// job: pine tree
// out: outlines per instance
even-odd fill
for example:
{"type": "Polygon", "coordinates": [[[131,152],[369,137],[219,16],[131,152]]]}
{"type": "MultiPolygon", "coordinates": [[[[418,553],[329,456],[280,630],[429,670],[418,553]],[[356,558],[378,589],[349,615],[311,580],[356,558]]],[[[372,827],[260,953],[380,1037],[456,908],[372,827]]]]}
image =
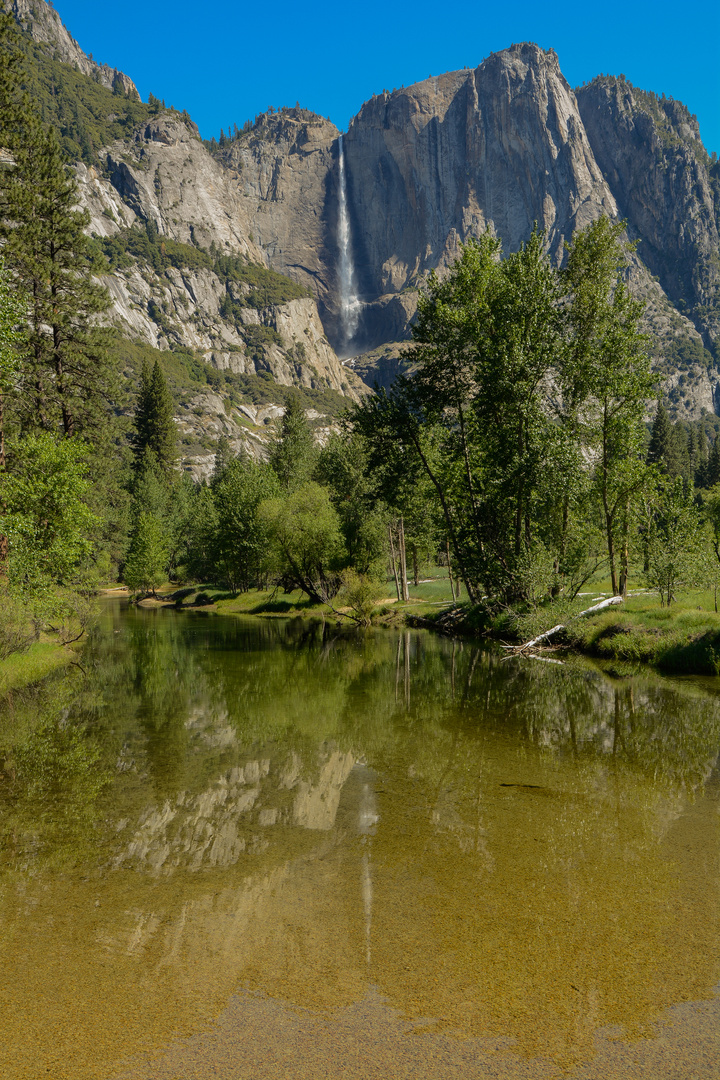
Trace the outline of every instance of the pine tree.
{"type": "Polygon", "coordinates": [[[705,488],[707,484],[708,458],[707,439],[701,424],[699,423],[696,435],[695,477],[694,478],[695,486],[699,488],[705,488]]]}
{"type": "Polygon", "coordinates": [[[55,134],[38,119],[19,87],[19,66],[16,30],[4,12],[0,21],[0,104],[5,110],[0,128],[1,143],[9,150],[13,162],[0,174],[1,234],[5,262],[29,300],[29,332],[20,357],[23,377],[15,405],[22,430],[46,429],[70,436],[104,429],[112,380],[109,356],[110,333],[96,325],[96,318],[110,306],[107,291],[92,277],[104,268],[95,258],[84,230],[90,217],[77,207],[77,184],[63,160],[55,134]]]}
{"type": "Polygon", "coordinates": [[[709,456],[707,470],[707,487],[711,488],[720,482],[720,434],[716,436],[709,456]]]}
{"type": "Polygon", "coordinates": [[[168,552],[161,524],[153,514],[141,511],[132,532],[131,539],[123,574],[124,581],[133,592],[155,593],[155,589],[165,580],[168,552]]]}
{"type": "Polygon", "coordinates": [[[659,401],[654,419],[647,457],[648,464],[656,464],[661,467],[663,471],[668,472],[668,463],[674,458],[675,452],[673,429],[667,411],[659,401]]]}
{"type": "Polygon", "coordinates": [[[277,428],[275,444],[270,453],[269,461],[281,484],[287,490],[293,490],[310,479],[317,460],[317,452],[314,442],[313,435],[300,399],[296,392],[287,396],[284,415],[277,428]]]}
{"type": "Polygon", "coordinates": [[[177,431],[174,421],[174,403],[157,359],[151,371],[146,364],[143,364],[135,418],[135,427],[134,446],[138,469],[147,449],[151,451],[156,462],[168,479],[171,475],[177,460],[177,431]]]}
{"type": "Polygon", "coordinates": [[[672,454],[667,463],[667,474],[673,478],[680,476],[689,481],[694,471],[691,466],[690,449],[688,435],[682,422],[677,421],[673,427],[672,454]]]}
{"type": "Polygon", "coordinates": [[[225,435],[221,435],[218,440],[212,480],[214,486],[222,477],[228,467],[236,457],[228,439],[225,435]]]}
{"type": "Polygon", "coordinates": [[[4,6],[0,6],[0,145],[9,146],[13,133],[23,118],[24,104],[22,96],[22,63],[18,32],[14,18],[7,11],[4,6]]]}
{"type": "MultiPolygon", "coordinates": [[[[24,303],[4,265],[0,259],[0,473],[5,470],[5,398],[13,393],[19,377],[19,368],[17,352],[17,345],[21,335],[20,327],[26,313],[24,303]]],[[[2,551],[2,538],[0,538],[0,551],[2,551]]]]}

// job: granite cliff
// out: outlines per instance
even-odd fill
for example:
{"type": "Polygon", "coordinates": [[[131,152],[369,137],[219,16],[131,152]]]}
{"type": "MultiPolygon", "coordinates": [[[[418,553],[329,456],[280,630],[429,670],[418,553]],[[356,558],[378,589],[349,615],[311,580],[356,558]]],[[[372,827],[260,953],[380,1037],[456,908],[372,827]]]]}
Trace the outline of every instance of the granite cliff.
{"type": "Polygon", "coordinates": [[[573,232],[603,213],[628,219],[629,237],[639,243],[631,274],[634,290],[646,300],[655,361],[675,413],[691,417],[716,408],[718,380],[715,369],[720,303],[717,281],[720,253],[717,223],[720,212],[720,170],[703,149],[696,121],[678,102],[664,101],[606,76],[574,92],[562,75],[555,53],[524,43],[488,57],[479,67],[445,75],[374,97],[361,108],[343,139],[356,276],[362,307],[357,336],[347,349],[339,327],[338,232],[338,133],[329,122],[294,109],[263,117],[216,154],[225,167],[235,169],[244,190],[254,203],[252,217],[271,265],[313,288],[330,342],[357,357],[350,364],[368,382],[386,382],[399,367],[402,350],[390,345],[407,338],[418,292],[428,271],[452,261],[460,243],[489,229],[502,238],[507,251],[517,249],[536,221],[546,230],[549,253],[559,261],[573,232]]]}
{"type": "MultiPolygon", "coordinates": [[[[574,92],[562,75],[556,54],[526,42],[490,56],[476,68],[446,74],[376,96],[362,106],[342,140],[334,124],[299,107],[264,114],[230,138],[204,143],[188,115],[158,109],[76,168],[82,200],[91,213],[90,229],[102,244],[151,226],[161,238],[213,255],[213,266],[156,268],[137,257],[107,279],[113,298],[112,317],[124,334],[159,349],[189,349],[217,372],[229,371],[355,398],[377,379],[387,383],[400,368],[418,294],[429,270],[451,263],[462,242],[489,229],[502,238],[506,251],[517,249],[537,220],[546,233],[549,254],[558,262],[573,231],[603,214],[627,219],[629,237],[639,243],[630,276],[633,288],[647,300],[655,363],[676,415],[690,417],[717,411],[720,322],[720,169],[702,147],[696,120],[681,106],[604,75],[574,92]],[[348,343],[342,331],[338,239],[340,152],[344,154],[348,216],[360,314],[356,333],[348,343]],[[289,277],[301,291],[281,303],[247,303],[248,287],[219,273],[218,253],[289,277]]],[[[113,91],[112,102],[137,94],[128,78],[85,57],[45,0],[14,0],[15,17],[37,46],[113,91]]],[[[225,409],[224,434],[248,439],[233,410],[225,409]]]]}

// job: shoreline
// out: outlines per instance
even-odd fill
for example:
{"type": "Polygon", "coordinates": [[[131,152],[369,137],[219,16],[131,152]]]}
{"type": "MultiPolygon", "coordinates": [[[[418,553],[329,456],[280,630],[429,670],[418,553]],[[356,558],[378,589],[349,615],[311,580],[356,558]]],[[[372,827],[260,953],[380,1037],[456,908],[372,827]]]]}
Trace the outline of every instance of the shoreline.
{"type": "MultiPolygon", "coordinates": [[[[556,655],[570,654],[611,663],[626,668],[644,666],[668,675],[720,676],[720,614],[714,613],[712,593],[690,593],[666,608],[651,593],[634,593],[624,602],[578,620],[579,607],[587,607],[587,601],[576,601],[577,612],[567,605],[549,605],[525,616],[510,612],[492,615],[480,606],[414,598],[403,604],[390,597],[379,601],[371,626],[397,629],[417,627],[459,638],[472,638],[490,645],[519,645],[561,622],[567,623],[549,645],[535,647],[526,654],[546,659],[556,655]]],[[[141,607],[196,611],[264,618],[317,618],[352,627],[349,616],[313,603],[297,594],[284,594],[271,590],[234,594],[207,586],[183,589],[139,603],[141,607]]]]}

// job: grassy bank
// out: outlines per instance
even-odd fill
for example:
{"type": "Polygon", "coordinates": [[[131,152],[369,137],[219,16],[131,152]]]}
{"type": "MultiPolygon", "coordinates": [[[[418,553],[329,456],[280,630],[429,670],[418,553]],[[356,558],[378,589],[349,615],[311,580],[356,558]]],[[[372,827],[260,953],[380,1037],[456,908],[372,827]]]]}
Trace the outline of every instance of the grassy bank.
{"type": "Polygon", "coordinates": [[[36,642],[25,652],[15,654],[0,662],[0,695],[32,685],[41,681],[54,671],[71,663],[75,658],[74,650],[52,642],[36,642]]]}
{"type": "Polygon", "coordinates": [[[571,604],[546,604],[529,613],[520,614],[512,611],[490,613],[481,606],[473,608],[465,605],[450,611],[445,610],[422,620],[424,625],[433,625],[446,632],[481,636],[504,643],[517,644],[527,641],[556,625],[563,624],[565,628],[553,637],[551,646],[569,648],[586,655],[626,663],[644,663],[666,673],[720,675],[720,615],[714,612],[714,598],[712,592],[689,592],[668,607],[661,606],[659,599],[651,593],[630,596],[624,604],[581,618],[577,614],[602,596],[598,593],[579,598],[571,604]]]}
{"type": "MultiPolygon", "coordinates": [[[[412,625],[425,626],[465,636],[475,636],[506,643],[521,643],[561,622],[567,627],[554,638],[552,644],[572,649],[586,655],[627,663],[644,663],[667,673],[720,675],[720,615],[715,613],[713,592],[688,592],[669,607],[662,607],[654,594],[631,595],[625,603],[589,617],[577,618],[578,613],[604,595],[601,591],[592,591],[568,604],[546,604],[527,614],[510,611],[491,613],[479,606],[472,609],[466,602],[453,605],[447,576],[438,576],[410,587],[410,602],[397,603],[389,583],[386,596],[378,601],[372,624],[392,626],[412,625]]],[[[337,614],[325,605],[315,604],[300,592],[285,593],[279,590],[253,590],[235,595],[219,587],[204,585],[179,590],[162,599],[178,607],[209,608],[223,614],[243,614],[267,617],[300,617],[337,618],[337,614]]],[[[606,582],[600,582],[600,589],[609,595],[606,582]]]]}
{"type": "MultiPolygon", "coordinates": [[[[170,591],[160,590],[157,594],[160,603],[181,608],[199,609],[208,608],[223,614],[244,614],[268,617],[285,617],[302,616],[334,619],[338,617],[337,612],[326,605],[314,603],[303,593],[296,591],[287,593],[279,589],[252,589],[248,592],[235,594],[224,588],[209,583],[170,591]]],[[[378,625],[404,625],[408,614],[431,615],[444,611],[452,602],[448,576],[440,575],[409,586],[410,601],[400,604],[392,594],[394,583],[387,583],[384,595],[378,599],[372,621],[378,625]]],[[[146,601],[147,606],[153,606],[154,601],[146,601]]],[[[338,600],[340,613],[344,610],[338,600]]]]}
{"type": "Polygon", "coordinates": [[[650,595],[630,597],[624,605],[572,623],[564,634],[564,640],[574,648],[586,654],[623,661],[642,662],[669,673],[720,675],[720,615],[715,613],[712,595],[693,592],[668,607],[661,607],[658,599],[650,595]]]}

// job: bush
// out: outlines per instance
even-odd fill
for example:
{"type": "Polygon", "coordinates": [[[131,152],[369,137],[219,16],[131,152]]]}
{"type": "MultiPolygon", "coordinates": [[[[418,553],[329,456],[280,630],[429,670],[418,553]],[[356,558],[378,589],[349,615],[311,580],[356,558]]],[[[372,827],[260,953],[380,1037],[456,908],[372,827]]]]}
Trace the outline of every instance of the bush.
{"type": "Polygon", "coordinates": [[[350,607],[353,613],[352,617],[361,625],[366,627],[370,625],[372,616],[376,610],[376,602],[381,596],[383,591],[378,583],[368,576],[359,574],[353,568],[347,568],[341,575],[342,586],[339,595],[339,602],[350,607]]]}

